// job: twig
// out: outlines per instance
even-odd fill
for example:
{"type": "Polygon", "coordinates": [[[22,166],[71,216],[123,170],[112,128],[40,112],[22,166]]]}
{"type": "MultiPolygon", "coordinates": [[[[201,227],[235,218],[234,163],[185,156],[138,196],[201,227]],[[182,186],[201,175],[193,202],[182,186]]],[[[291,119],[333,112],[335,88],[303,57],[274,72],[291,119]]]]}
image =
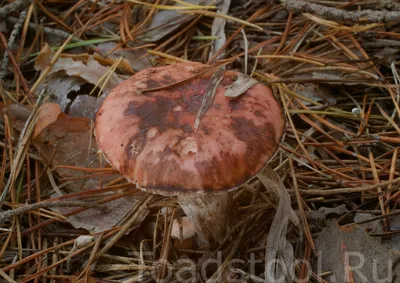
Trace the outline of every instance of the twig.
{"type": "Polygon", "coordinates": [[[14,66],[15,70],[19,77],[20,77],[22,86],[26,94],[30,101],[30,102],[34,102],[34,100],[32,96],[32,94],[29,89],[26,81],[23,75],[22,74],[20,69],[13,55],[8,47],[8,45],[6,39],[3,34],[3,33],[0,32],[0,45],[1,43],[8,54],[9,57],[13,66],[14,66]]]}
{"type": "Polygon", "coordinates": [[[343,188],[339,189],[323,190],[319,189],[301,190],[301,193],[305,195],[317,195],[324,196],[337,194],[350,193],[360,192],[369,191],[381,187],[393,184],[400,182],[400,177],[389,181],[387,181],[372,185],[362,187],[354,188],[343,188]]]}
{"type": "Polygon", "coordinates": [[[397,1],[389,0],[379,0],[380,5],[384,8],[395,11],[400,11],[400,3],[395,2],[397,1]]]}
{"type": "Polygon", "coordinates": [[[400,42],[397,40],[379,39],[378,39],[374,41],[366,41],[361,43],[361,45],[365,48],[376,48],[391,47],[396,48],[400,47],[400,42]]]}
{"type": "MultiPolygon", "coordinates": [[[[26,16],[26,11],[22,11],[19,18],[14,26],[13,30],[9,38],[8,43],[8,48],[10,48],[11,49],[18,34],[21,27],[26,16]]],[[[4,55],[1,67],[0,68],[0,81],[2,80],[7,73],[7,70],[6,70],[8,62],[9,56],[8,52],[5,52],[4,55]]]]}
{"type": "Polygon", "coordinates": [[[400,20],[400,12],[394,11],[363,10],[359,11],[349,11],[337,9],[333,7],[329,7],[304,1],[305,0],[281,0],[285,3],[285,7],[289,10],[291,10],[296,13],[311,13],[322,17],[326,19],[331,20],[343,22],[350,22],[355,23],[362,22],[379,23],[381,22],[388,23],[400,20]]]}
{"type": "MultiPolygon", "coordinates": [[[[67,39],[69,38],[71,34],[60,30],[47,27],[42,27],[44,33],[52,37],[59,37],[62,39],[67,39]]],[[[10,23],[15,24],[18,22],[18,19],[14,17],[6,17],[5,20],[10,23]]],[[[35,31],[37,31],[39,27],[34,23],[29,23],[29,28],[35,31]]],[[[71,41],[74,42],[81,42],[81,40],[77,37],[74,36],[71,41]]]]}
{"type": "Polygon", "coordinates": [[[12,12],[15,12],[23,9],[31,3],[31,1],[29,0],[17,0],[1,8],[0,9],[0,18],[6,18],[5,16],[12,12]]]}

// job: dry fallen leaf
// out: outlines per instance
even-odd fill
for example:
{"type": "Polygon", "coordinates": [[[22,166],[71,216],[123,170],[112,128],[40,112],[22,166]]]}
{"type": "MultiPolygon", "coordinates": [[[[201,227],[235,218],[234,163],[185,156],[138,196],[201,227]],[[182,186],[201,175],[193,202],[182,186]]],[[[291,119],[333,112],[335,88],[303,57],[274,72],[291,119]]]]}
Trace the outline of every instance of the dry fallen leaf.
{"type": "MultiPolygon", "coordinates": [[[[53,74],[60,71],[64,71],[67,75],[72,76],[77,76],[94,85],[97,85],[100,81],[103,76],[109,71],[109,67],[102,66],[101,64],[92,57],[91,56],[86,64],[81,61],[77,61],[71,58],[59,58],[53,67],[49,75],[53,74]]],[[[105,92],[113,88],[122,81],[115,73],[111,75],[104,88],[105,92]]]]}
{"type": "MultiPolygon", "coordinates": [[[[68,57],[59,57],[52,67],[50,73],[46,76],[50,76],[58,72],[63,72],[63,74],[57,74],[62,77],[64,73],[70,76],[80,77],[90,84],[97,85],[102,77],[109,71],[109,67],[102,65],[91,56],[87,54],[81,55],[71,55],[68,57]]],[[[36,58],[34,68],[39,71],[44,70],[48,65],[54,54],[50,47],[46,44],[42,49],[36,58]]],[[[110,77],[105,86],[106,91],[111,89],[122,81],[114,72],[110,77]]]]}
{"type": "MultiPolygon", "coordinates": [[[[61,178],[81,177],[87,174],[78,170],[73,170],[64,168],[56,168],[58,165],[65,165],[90,168],[101,168],[96,141],[93,135],[92,126],[89,118],[83,117],[71,117],[61,112],[59,105],[52,103],[44,103],[40,109],[37,123],[34,130],[35,136],[32,140],[32,145],[36,148],[40,155],[47,163],[51,162],[51,168],[55,168],[55,170],[61,178]]],[[[8,106],[8,114],[12,125],[16,131],[20,131],[22,126],[32,111],[28,108],[19,104],[12,104],[8,106]]],[[[86,181],[85,179],[79,179],[70,184],[70,189],[77,191],[82,189],[86,181]]],[[[0,110],[5,111],[4,105],[0,105],[0,110]]],[[[103,160],[102,165],[109,167],[107,163],[103,160]]],[[[109,178],[113,175],[108,176],[104,178],[109,178]]]]}
{"type": "MultiPolygon", "coordinates": [[[[83,117],[71,117],[62,112],[58,104],[52,103],[47,103],[41,106],[38,116],[38,121],[34,130],[35,136],[32,141],[33,146],[35,147],[45,162],[50,164],[49,168],[56,172],[62,184],[63,178],[71,178],[75,180],[68,183],[67,187],[70,191],[77,192],[95,189],[100,187],[99,176],[91,176],[88,178],[81,178],[89,173],[67,168],[59,168],[58,165],[65,165],[79,167],[85,167],[86,169],[95,168],[109,167],[104,159],[101,167],[96,142],[93,136],[93,133],[89,118],[83,117]]],[[[68,217],[69,222],[76,228],[81,228],[91,231],[97,232],[107,230],[112,228],[120,223],[134,206],[142,198],[143,192],[110,201],[104,204],[105,210],[89,209],[72,216],[68,217]]],[[[15,125],[23,124],[30,112],[28,108],[18,104],[9,105],[11,119],[15,125]]],[[[103,181],[113,180],[121,175],[111,172],[112,174],[104,175],[103,181]]],[[[136,222],[138,226],[149,212],[145,209],[136,222]]],[[[71,208],[58,208],[57,211],[64,213],[71,211],[71,208]]],[[[113,196],[115,193],[111,193],[106,196],[113,196]]],[[[17,131],[21,129],[16,128],[17,131]]]]}
{"type": "Polygon", "coordinates": [[[369,282],[377,282],[378,277],[380,280],[386,279],[388,280],[379,282],[393,282],[388,277],[391,273],[394,277],[397,271],[391,268],[397,257],[390,251],[378,242],[376,238],[372,238],[366,233],[362,227],[355,225],[348,227],[341,227],[336,222],[332,222],[332,224],[321,232],[315,242],[318,256],[313,267],[313,271],[317,273],[323,271],[329,270],[333,273],[324,278],[327,282],[347,283],[347,275],[351,272],[354,278],[354,283],[369,282]]]}
{"type": "Polygon", "coordinates": [[[232,85],[229,86],[224,95],[229,98],[233,99],[238,97],[244,93],[250,88],[256,84],[258,83],[258,81],[245,74],[239,74],[235,81],[234,81],[232,85]]]}
{"type": "Polygon", "coordinates": [[[36,124],[32,138],[34,138],[38,136],[41,132],[44,129],[49,125],[57,120],[58,117],[61,112],[61,109],[59,105],[55,103],[46,103],[40,108],[38,116],[38,120],[36,124]]]}
{"type": "MultiPolygon", "coordinates": [[[[367,222],[359,225],[364,229],[364,230],[369,232],[370,233],[380,233],[384,232],[384,230],[383,223],[380,221],[374,221],[370,222],[367,222]]],[[[357,222],[359,222],[364,221],[376,216],[376,215],[369,213],[367,213],[357,212],[354,217],[354,221],[357,222]]]]}
{"type": "Polygon", "coordinates": [[[54,54],[49,45],[46,43],[41,50],[37,56],[34,63],[34,68],[37,70],[42,70],[46,68],[49,64],[54,54]]]}
{"type": "Polygon", "coordinates": [[[173,221],[171,233],[171,237],[175,239],[184,240],[188,239],[194,236],[195,234],[194,226],[193,225],[190,221],[188,217],[182,217],[180,220],[176,219],[173,221]]]}
{"type": "Polygon", "coordinates": [[[78,93],[86,82],[86,81],[79,77],[57,76],[52,76],[46,79],[47,86],[47,90],[48,94],[54,97],[53,102],[57,102],[60,106],[63,112],[65,112],[72,101],[69,97],[71,93],[78,93]]]}
{"type": "MultiPolygon", "coordinates": [[[[321,102],[331,105],[336,105],[336,100],[332,93],[331,89],[323,86],[322,85],[310,84],[300,84],[296,85],[295,91],[305,97],[309,98],[314,101],[321,102]]],[[[306,102],[308,101],[303,101],[303,104],[308,105],[312,104],[308,102],[306,102]]]]}
{"type": "Polygon", "coordinates": [[[270,283],[273,278],[280,278],[286,280],[280,282],[290,282],[292,274],[294,262],[294,253],[293,246],[287,241],[286,236],[290,222],[299,227],[300,223],[296,215],[291,206],[290,197],[282,182],[274,171],[267,166],[262,172],[257,175],[259,179],[267,189],[273,192],[279,200],[279,204],[268,234],[265,255],[265,262],[270,263],[278,260],[282,260],[282,264],[267,266],[265,267],[266,282],[270,283]]]}
{"type": "MultiPolygon", "coordinates": [[[[74,97],[79,97],[80,94],[89,94],[96,85],[106,93],[122,81],[117,74],[113,73],[106,79],[110,71],[110,67],[116,60],[109,58],[104,58],[99,55],[80,54],[78,55],[65,54],[57,59],[50,72],[46,77],[45,82],[41,88],[46,88],[46,92],[53,97],[52,102],[56,102],[60,105],[63,112],[67,112],[73,101],[74,97]],[[101,61],[104,65],[100,64],[101,61]]],[[[42,49],[35,61],[35,70],[44,70],[49,64],[54,54],[50,47],[46,44],[42,49]]],[[[135,73],[127,61],[123,59],[120,65],[124,71],[130,74],[135,73]]],[[[88,117],[93,117],[94,113],[88,113],[88,117]]]]}
{"type": "MultiPolygon", "coordinates": [[[[226,21],[224,18],[220,18],[216,17],[217,18],[214,18],[211,30],[211,36],[216,36],[220,38],[214,40],[213,43],[211,53],[210,52],[210,57],[211,57],[226,43],[225,26],[226,21]]],[[[219,1],[218,6],[219,13],[225,14],[226,15],[228,13],[231,2],[231,0],[222,0],[224,1],[219,1]]],[[[222,52],[219,57],[223,56],[224,53],[222,52]]]]}
{"type": "MultiPolygon", "coordinates": [[[[137,194],[125,196],[108,202],[103,204],[104,210],[93,209],[89,209],[74,215],[68,217],[69,222],[75,229],[81,229],[81,228],[93,233],[105,231],[111,229],[116,226],[122,225],[121,221],[125,218],[135,205],[143,196],[144,193],[139,193],[137,194]]],[[[133,226],[131,226],[130,230],[137,228],[147,215],[149,212],[146,208],[140,215],[133,226]]],[[[95,181],[88,181],[83,189],[84,190],[89,190],[99,188],[99,183],[95,181]]],[[[60,207],[54,210],[64,214],[74,210],[73,208],[60,207]]],[[[111,194],[106,196],[112,196],[111,194]]]]}
{"type": "MultiPolygon", "coordinates": [[[[396,233],[392,235],[384,238],[382,242],[384,245],[393,251],[400,255],[400,233],[396,233]]],[[[394,217],[389,218],[390,230],[391,231],[400,231],[400,217],[396,216],[392,216],[394,217]]]]}
{"type": "MultiPolygon", "coordinates": [[[[115,48],[118,44],[111,42],[104,42],[106,43],[101,43],[96,46],[96,50],[101,53],[107,58],[111,58],[115,60],[120,59],[118,58],[123,57],[120,67],[122,66],[124,70],[140,71],[141,70],[152,67],[151,60],[152,56],[148,54],[145,49],[141,49],[132,51],[128,50],[120,50],[118,49],[109,54],[108,53],[115,48]]],[[[130,72],[127,73],[131,74],[130,72]]]]}
{"type": "Polygon", "coordinates": [[[79,95],[72,103],[69,110],[68,114],[71,116],[76,117],[86,117],[90,118],[94,120],[97,110],[104,98],[103,97],[97,98],[87,95],[79,95]]]}
{"type": "MultiPolygon", "coordinates": [[[[100,163],[98,158],[96,141],[92,133],[92,127],[90,123],[90,119],[85,117],[71,117],[62,112],[57,104],[52,103],[49,105],[43,104],[42,109],[52,109],[53,116],[44,114],[39,118],[37,129],[35,129],[36,136],[33,140],[33,144],[41,155],[47,162],[51,162],[51,167],[53,168],[60,164],[65,165],[92,168],[100,168],[100,163]],[[58,113],[56,119],[53,117],[58,113]]],[[[88,174],[80,171],[62,168],[58,168],[55,172],[62,178],[81,177],[88,174]]],[[[69,184],[69,188],[75,191],[81,190],[85,183],[86,179],[79,179],[69,184]]]]}
{"type": "MultiPolygon", "coordinates": [[[[185,15],[175,10],[161,10],[156,12],[152,19],[152,20],[145,33],[139,37],[141,40],[151,42],[157,41],[176,30],[182,25],[194,18],[194,16],[189,15],[185,15]]],[[[198,5],[205,5],[210,1],[190,0],[184,1],[189,4],[198,5]]],[[[181,6],[182,4],[176,2],[175,6],[181,6]]]]}

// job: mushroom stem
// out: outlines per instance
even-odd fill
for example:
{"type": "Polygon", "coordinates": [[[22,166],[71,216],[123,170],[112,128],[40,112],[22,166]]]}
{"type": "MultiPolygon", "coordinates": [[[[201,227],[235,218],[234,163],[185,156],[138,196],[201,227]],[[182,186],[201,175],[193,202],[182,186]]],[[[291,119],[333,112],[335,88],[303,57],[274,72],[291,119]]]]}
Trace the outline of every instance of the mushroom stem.
{"type": "Polygon", "coordinates": [[[225,193],[220,195],[187,195],[178,197],[178,201],[184,212],[188,217],[193,225],[201,242],[210,246],[218,245],[223,239],[231,222],[231,211],[232,199],[230,194],[225,193]]]}

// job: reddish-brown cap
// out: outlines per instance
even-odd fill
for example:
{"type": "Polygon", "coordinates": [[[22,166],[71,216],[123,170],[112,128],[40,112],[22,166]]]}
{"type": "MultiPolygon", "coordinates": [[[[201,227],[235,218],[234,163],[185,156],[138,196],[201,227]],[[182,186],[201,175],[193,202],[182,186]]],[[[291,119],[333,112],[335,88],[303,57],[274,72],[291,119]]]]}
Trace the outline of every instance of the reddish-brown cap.
{"type": "Polygon", "coordinates": [[[96,118],[95,132],[99,147],[113,167],[118,170],[129,180],[142,189],[165,195],[178,195],[192,193],[215,193],[234,189],[245,183],[263,169],[267,162],[278,149],[284,132],[284,120],[282,110],[268,87],[258,83],[237,98],[232,100],[224,96],[227,87],[234,82],[239,73],[225,70],[224,77],[218,87],[211,105],[202,117],[198,129],[194,132],[194,124],[203,99],[212,72],[205,73],[187,81],[174,86],[148,92],[142,90],[157,88],[170,85],[192,77],[205,70],[206,66],[198,63],[182,63],[168,66],[147,69],[136,74],[113,89],[101,105],[96,118]]]}

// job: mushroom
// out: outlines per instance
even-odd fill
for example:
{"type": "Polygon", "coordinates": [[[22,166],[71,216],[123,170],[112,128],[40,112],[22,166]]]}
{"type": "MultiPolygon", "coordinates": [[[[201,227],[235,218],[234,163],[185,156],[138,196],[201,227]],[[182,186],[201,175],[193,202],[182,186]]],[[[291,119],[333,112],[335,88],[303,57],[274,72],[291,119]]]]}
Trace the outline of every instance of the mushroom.
{"type": "Polygon", "coordinates": [[[227,88],[232,85],[240,73],[228,70],[224,71],[215,92],[213,99],[201,118],[198,127],[194,127],[208,85],[213,74],[210,67],[199,63],[180,63],[173,65],[152,68],[141,71],[114,88],[104,100],[96,115],[95,133],[98,144],[108,162],[131,182],[141,189],[153,193],[178,196],[178,202],[192,223],[199,237],[209,245],[216,245],[223,239],[232,220],[231,199],[229,192],[238,188],[258,174],[277,151],[284,133],[285,123],[282,110],[269,88],[260,83],[255,84],[242,95],[234,99],[227,98],[224,94],[227,88]]]}
{"type": "Polygon", "coordinates": [[[190,221],[188,217],[182,217],[179,222],[176,218],[173,222],[171,232],[171,237],[175,239],[183,240],[187,240],[195,235],[195,231],[193,225],[190,221]]]}

